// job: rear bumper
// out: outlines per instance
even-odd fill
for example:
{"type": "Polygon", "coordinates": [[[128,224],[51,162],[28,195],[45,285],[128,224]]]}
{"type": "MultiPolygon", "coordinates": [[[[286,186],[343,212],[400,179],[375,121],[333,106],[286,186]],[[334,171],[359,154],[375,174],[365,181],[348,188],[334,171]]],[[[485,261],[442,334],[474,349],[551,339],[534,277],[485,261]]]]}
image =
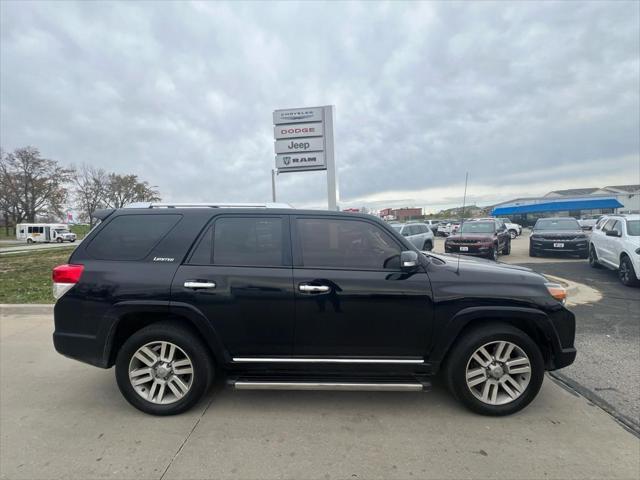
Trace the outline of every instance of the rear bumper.
{"type": "Polygon", "coordinates": [[[67,357],[86,363],[102,368],[110,368],[104,354],[104,342],[99,342],[96,337],[88,335],[65,333],[55,331],[53,334],[53,343],[57,352],[67,357]]]}

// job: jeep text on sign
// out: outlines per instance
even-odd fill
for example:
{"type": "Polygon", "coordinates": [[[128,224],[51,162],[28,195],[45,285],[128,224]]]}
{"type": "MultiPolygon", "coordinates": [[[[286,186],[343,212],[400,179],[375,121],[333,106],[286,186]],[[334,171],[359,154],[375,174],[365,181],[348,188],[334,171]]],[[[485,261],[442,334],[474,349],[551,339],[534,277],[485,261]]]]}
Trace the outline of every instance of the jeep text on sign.
{"type": "Polygon", "coordinates": [[[324,151],[324,139],[321,137],[314,137],[316,138],[287,139],[275,140],[275,154],[288,153],[321,151],[324,151]]]}
{"type": "Polygon", "coordinates": [[[288,124],[278,125],[274,126],[274,135],[275,139],[297,138],[304,137],[321,137],[324,133],[323,123],[318,122],[316,123],[288,124]]]}
{"type": "Polygon", "coordinates": [[[274,125],[305,122],[319,122],[323,121],[322,108],[315,107],[317,108],[303,108],[297,109],[277,110],[273,112],[273,121],[274,125]]]}
{"type": "Polygon", "coordinates": [[[293,154],[280,154],[276,155],[276,168],[288,171],[311,169],[325,168],[325,158],[323,152],[309,152],[311,153],[293,154]]]}

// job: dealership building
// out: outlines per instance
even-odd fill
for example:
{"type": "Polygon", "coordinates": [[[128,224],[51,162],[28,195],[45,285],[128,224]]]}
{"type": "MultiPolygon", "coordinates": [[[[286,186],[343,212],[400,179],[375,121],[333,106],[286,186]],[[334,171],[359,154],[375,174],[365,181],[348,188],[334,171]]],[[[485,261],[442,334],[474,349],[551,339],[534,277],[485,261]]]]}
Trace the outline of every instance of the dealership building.
{"type": "Polygon", "coordinates": [[[599,188],[586,188],[552,191],[542,197],[535,197],[519,198],[494,205],[491,210],[491,215],[501,217],[508,217],[512,220],[526,225],[533,224],[537,218],[553,216],[569,216],[579,218],[583,216],[616,213],[640,213],[640,185],[618,185],[599,188]]]}

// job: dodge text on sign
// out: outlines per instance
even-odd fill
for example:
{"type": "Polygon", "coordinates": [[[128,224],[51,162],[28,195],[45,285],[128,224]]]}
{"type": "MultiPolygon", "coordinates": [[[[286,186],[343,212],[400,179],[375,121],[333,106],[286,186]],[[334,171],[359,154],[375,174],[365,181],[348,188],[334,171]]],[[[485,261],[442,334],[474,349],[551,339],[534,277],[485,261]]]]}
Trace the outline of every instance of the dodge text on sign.
{"type": "Polygon", "coordinates": [[[322,122],[315,123],[292,124],[276,125],[274,128],[274,135],[275,139],[295,138],[306,137],[319,137],[323,136],[324,131],[322,122]]]}

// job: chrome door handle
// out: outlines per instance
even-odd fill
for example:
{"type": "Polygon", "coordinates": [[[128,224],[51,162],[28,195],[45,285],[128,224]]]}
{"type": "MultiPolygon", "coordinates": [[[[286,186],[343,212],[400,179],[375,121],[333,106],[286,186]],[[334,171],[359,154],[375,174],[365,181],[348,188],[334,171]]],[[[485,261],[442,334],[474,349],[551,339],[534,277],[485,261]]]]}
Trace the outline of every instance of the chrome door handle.
{"type": "Polygon", "coordinates": [[[185,281],[184,283],[184,287],[186,288],[197,289],[212,289],[216,287],[216,283],[214,282],[192,281],[185,281]]]}
{"type": "Polygon", "coordinates": [[[329,286],[323,285],[316,285],[300,284],[298,289],[302,292],[307,293],[325,293],[329,292],[330,288],[329,286]]]}

